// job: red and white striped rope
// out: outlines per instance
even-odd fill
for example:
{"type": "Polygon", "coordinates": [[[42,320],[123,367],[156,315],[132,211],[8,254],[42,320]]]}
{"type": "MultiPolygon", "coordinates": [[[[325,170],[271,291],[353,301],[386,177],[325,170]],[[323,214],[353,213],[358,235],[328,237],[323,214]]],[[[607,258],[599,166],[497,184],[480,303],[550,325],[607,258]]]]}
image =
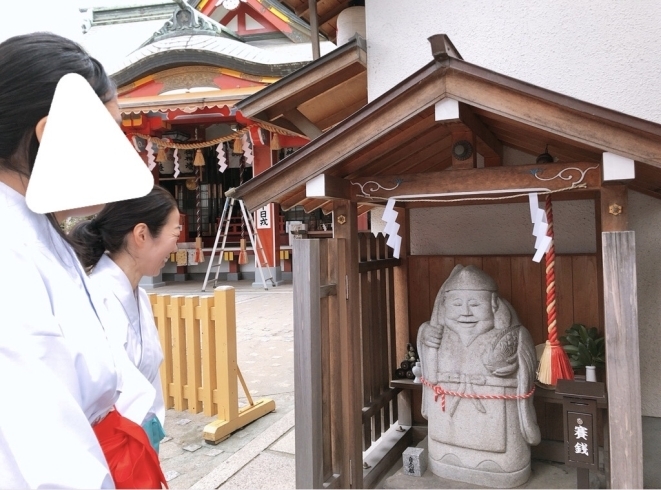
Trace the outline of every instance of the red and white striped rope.
{"type": "Polygon", "coordinates": [[[511,400],[526,399],[533,395],[535,391],[535,386],[533,385],[530,391],[523,395],[503,395],[475,394],[458,392],[444,389],[443,387],[437,384],[433,384],[423,377],[421,379],[422,384],[433,390],[435,394],[434,401],[437,401],[439,396],[441,397],[441,405],[442,411],[445,411],[446,403],[446,396],[453,396],[462,398],[477,399],[506,400],[511,400]]]}
{"type": "Polygon", "coordinates": [[[547,236],[551,237],[551,243],[545,257],[546,291],[546,304],[548,339],[552,346],[560,345],[558,340],[557,325],[556,293],[555,270],[555,253],[554,242],[553,219],[551,196],[546,195],[545,209],[548,225],[547,232],[547,236]]]}

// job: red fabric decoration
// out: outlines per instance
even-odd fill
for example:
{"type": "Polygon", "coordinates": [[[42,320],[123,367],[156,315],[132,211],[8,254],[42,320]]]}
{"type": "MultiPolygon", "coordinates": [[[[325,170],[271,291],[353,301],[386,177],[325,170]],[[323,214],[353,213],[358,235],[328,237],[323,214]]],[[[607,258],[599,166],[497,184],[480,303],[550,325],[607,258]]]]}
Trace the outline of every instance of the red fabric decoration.
{"type": "Polygon", "coordinates": [[[121,415],[115,410],[107,415],[104,419],[93,427],[107,461],[112,476],[117,489],[155,489],[168,488],[156,453],[152,447],[143,428],[121,415]]]}

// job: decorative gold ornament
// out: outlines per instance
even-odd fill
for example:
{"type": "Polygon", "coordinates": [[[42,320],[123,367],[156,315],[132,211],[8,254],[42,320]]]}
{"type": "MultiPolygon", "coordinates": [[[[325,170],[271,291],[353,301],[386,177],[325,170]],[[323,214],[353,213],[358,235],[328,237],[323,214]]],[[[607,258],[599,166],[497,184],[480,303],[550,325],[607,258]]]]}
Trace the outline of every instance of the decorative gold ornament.
{"type": "Polygon", "coordinates": [[[191,179],[187,179],[185,183],[187,189],[192,191],[196,189],[197,187],[197,180],[194,178],[189,178],[191,179]]]}
{"type": "Polygon", "coordinates": [[[337,220],[338,224],[342,225],[346,223],[346,217],[343,215],[339,215],[337,218],[337,220]]]}
{"type": "Polygon", "coordinates": [[[621,205],[615,204],[611,204],[608,209],[609,213],[610,214],[616,216],[621,214],[623,209],[621,205]]]}

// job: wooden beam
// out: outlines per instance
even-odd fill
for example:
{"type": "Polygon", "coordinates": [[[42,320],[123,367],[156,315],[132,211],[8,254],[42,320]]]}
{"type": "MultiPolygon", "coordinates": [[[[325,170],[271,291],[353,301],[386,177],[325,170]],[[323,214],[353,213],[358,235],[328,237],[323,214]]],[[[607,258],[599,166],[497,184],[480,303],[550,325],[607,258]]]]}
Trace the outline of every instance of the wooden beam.
{"type": "MultiPolygon", "coordinates": [[[[449,135],[442,127],[434,126],[432,118],[426,117],[413,122],[402,131],[391,135],[385,140],[379,140],[377,144],[349,162],[343,169],[347,174],[344,178],[352,178],[360,175],[382,173],[385,166],[390,167],[410,155],[413,147],[421,149],[435,143],[449,135]]],[[[450,141],[448,137],[448,146],[450,141]]]]}
{"type": "Polygon", "coordinates": [[[328,22],[339,15],[342,11],[348,7],[347,3],[342,3],[338,2],[336,5],[319,17],[318,22],[320,27],[321,26],[328,22]]]}
{"type": "Polygon", "coordinates": [[[348,80],[366,71],[366,53],[360,46],[349,48],[339,47],[340,53],[331,53],[330,57],[307,73],[293,74],[295,76],[279,89],[275,87],[269,87],[259,94],[254,102],[243,103],[240,107],[241,112],[248,117],[264,112],[271,119],[275,119],[289,108],[297,107],[322,93],[330,90],[341,81],[348,80]]]}
{"type": "MultiPolygon", "coordinates": [[[[485,166],[494,166],[502,164],[502,158],[503,146],[499,139],[495,136],[473,112],[467,104],[459,102],[450,98],[446,98],[436,104],[435,112],[437,121],[442,124],[448,127],[452,133],[458,135],[454,139],[453,144],[461,138],[471,140],[473,136],[468,137],[468,133],[472,133],[476,139],[476,144],[473,144],[473,151],[482,154],[485,158],[485,166]],[[467,133],[464,137],[458,133],[467,133]]],[[[463,162],[457,166],[453,163],[453,168],[474,168],[476,165],[468,165],[463,162]]]]}
{"type": "Polygon", "coordinates": [[[234,194],[243,199],[248,209],[253,210],[271,202],[277,202],[280,195],[316,176],[369,146],[375,134],[386,134],[403,125],[428,109],[430,104],[444,92],[444,78],[431,65],[418,72],[415,78],[403,82],[389,92],[392,99],[388,103],[388,110],[384,110],[380,104],[368,105],[345,123],[341,123],[344,131],[324,134],[298,151],[296,158],[291,158],[286,166],[282,162],[241,186],[241,190],[234,194]],[[296,169],[289,168],[295,163],[296,169]],[[315,158],[307,158],[313,154],[315,158]]]}
{"type": "Polygon", "coordinates": [[[503,146],[499,139],[495,136],[473,112],[468,105],[461,103],[459,105],[460,119],[474,134],[477,139],[477,151],[484,156],[486,167],[501,165],[502,163],[503,146]]]}
{"type": "Polygon", "coordinates": [[[599,189],[600,182],[599,164],[581,162],[569,164],[558,163],[534,165],[497,167],[479,169],[451,170],[418,174],[406,174],[395,176],[375,176],[350,179],[353,199],[364,202],[366,198],[376,198],[380,200],[396,196],[439,195],[458,194],[475,194],[496,191],[524,192],[542,189],[557,190],[569,187],[574,183],[585,183],[587,190],[599,189]]]}
{"type": "Polygon", "coordinates": [[[628,230],[628,198],[627,187],[624,185],[610,185],[608,186],[603,186],[600,191],[600,200],[601,232],[607,232],[624,231],[628,230]]]}
{"type": "Polygon", "coordinates": [[[610,488],[643,488],[642,420],[638,326],[635,234],[631,231],[602,233],[603,274],[604,290],[606,358],[609,412],[610,464],[611,475],[610,488]]]}
{"type": "MultiPolygon", "coordinates": [[[[574,107],[589,105],[578,101],[570,105],[566,98],[537,87],[519,87],[524,84],[493,73],[487,79],[484,69],[460,62],[456,62],[458,69],[448,70],[445,79],[447,92],[447,96],[468,104],[570,139],[594,147],[661,168],[661,140],[658,136],[628,127],[624,124],[594,116],[588,117],[574,107]],[[556,103],[553,98],[560,99],[556,103]]],[[[596,113],[603,113],[608,110],[594,106],[584,109],[596,113]]]]}
{"type": "Polygon", "coordinates": [[[329,202],[324,199],[306,199],[299,204],[303,206],[305,212],[309,214],[321,207],[327,202],[329,202]]]}
{"type": "Polygon", "coordinates": [[[284,117],[294,124],[298,128],[302,131],[304,135],[311,139],[311,140],[321,135],[322,131],[304,115],[299,111],[295,108],[291,109],[284,113],[284,117]]]}
{"type": "Polygon", "coordinates": [[[324,198],[335,199],[333,198],[351,200],[351,186],[347,180],[326,174],[321,174],[306,183],[306,198],[324,198]]]}
{"type": "Polygon", "coordinates": [[[300,429],[295,436],[296,453],[295,460],[296,488],[323,488],[323,441],[322,418],[322,390],[320,293],[321,289],[319,240],[301,240],[294,240],[293,251],[295,258],[293,268],[295,304],[294,311],[295,393],[295,402],[296,406],[295,423],[300,429]]]}

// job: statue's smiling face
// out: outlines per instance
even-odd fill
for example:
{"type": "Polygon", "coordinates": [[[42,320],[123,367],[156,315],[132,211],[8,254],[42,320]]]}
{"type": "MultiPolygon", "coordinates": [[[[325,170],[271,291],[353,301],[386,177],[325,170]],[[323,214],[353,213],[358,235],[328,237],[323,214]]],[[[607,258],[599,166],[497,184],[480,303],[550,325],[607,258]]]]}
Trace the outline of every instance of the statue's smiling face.
{"type": "Polygon", "coordinates": [[[472,335],[478,335],[493,328],[494,324],[494,313],[492,301],[493,293],[489,291],[477,290],[453,290],[447,292],[444,303],[446,326],[458,333],[470,331],[472,335]]]}

